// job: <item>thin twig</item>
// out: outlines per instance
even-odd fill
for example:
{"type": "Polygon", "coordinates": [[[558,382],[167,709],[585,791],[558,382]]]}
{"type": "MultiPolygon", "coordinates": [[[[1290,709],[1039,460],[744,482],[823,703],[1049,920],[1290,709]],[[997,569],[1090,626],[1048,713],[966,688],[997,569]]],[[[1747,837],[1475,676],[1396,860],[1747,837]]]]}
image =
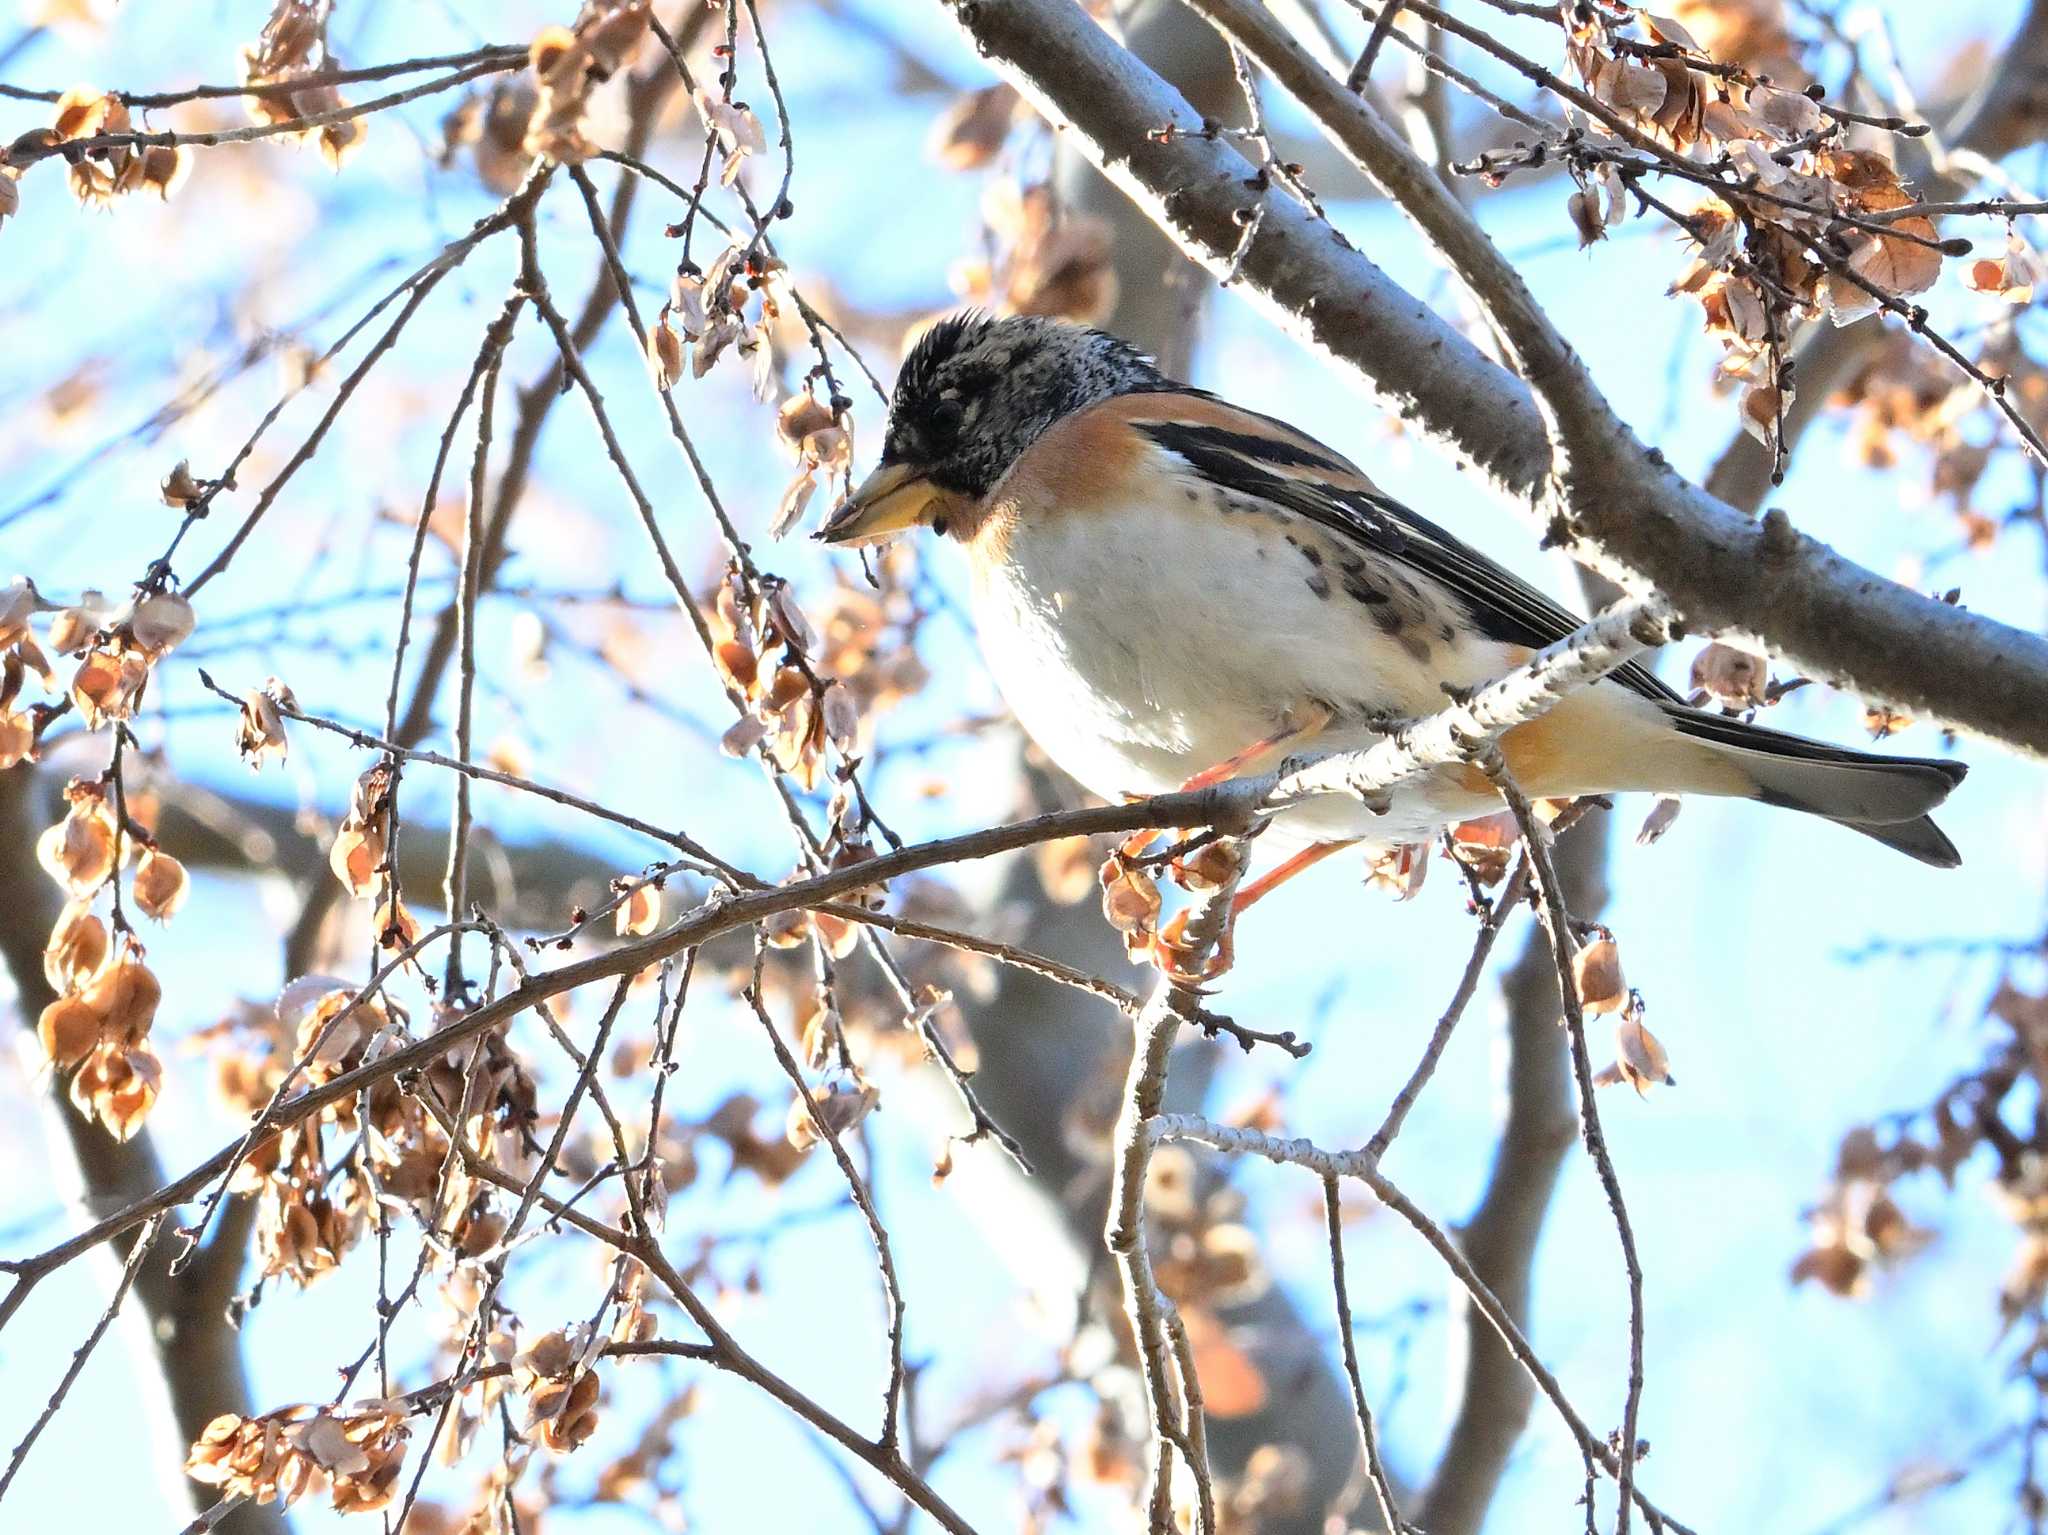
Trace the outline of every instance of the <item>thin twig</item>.
{"type": "Polygon", "coordinates": [[[1629,1526],[1637,1444],[1637,1427],[1644,1380],[1643,1275],[1617,1172],[1601,1128],[1575,968],[1572,924],[1555,866],[1549,855],[1548,836],[1525,795],[1513,780],[1497,747],[1489,746],[1474,755],[1475,762],[1488,774],[1517,822],[1555,961],[1579,1099],[1582,1138],[1596,1167],[1617,1231],[1626,1273],[1629,1302],[1630,1365],[1616,1478],[1619,1490],[1616,1535],[1626,1535],[1629,1526]]]}
{"type": "Polygon", "coordinates": [[[1358,1360],[1345,1272],[1339,1180],[1333,1175],[1326,1175],[1323,1182],[1327,1232],[1340,1343],[1353,1401],[1367,1477],[1388,1535],[1401,1535],[1406,1527],[1399,1515],[1395,1494],[1380,1457],[1374,1419],[1365,1395],[1358,1360]]]}
{"type": "Polygon", "coordinates": [[[153,1217],[132,1247],[110,1299],[84,1341],[75,1350],[62,1378],[13,1452],[4,1471],[0,1473],[0,1496],[2,1500],[43,1430],[61,1406],[66,1396],[122,1307],[168,1220],[168,1211],[153,1217]]]}
{"type": "Polygon", "coordinates": [[[1354,92],[1362,91],[1369,80],[1378,56],[1394,26],[1405,0],[1386,0],[1374,21],[1365,45],[1346,78],[1345,87],[1354,92]]]}
{"type": "MultiPolygon", "coordinates": [[[[566,791],[498,770],[428,750],[407,747],[355,726],[280,704],[279,713],[288,720],[342,736],[358,747],[378,751],[400,759],[446,769],[463,777],[483,781],[528,794],[626,828],[680,850],[706,873],[714,873],[731,880],[752,878],[683,833],[670,831],[566,791]]],[[[224,688],[202,669],[197,672],[202,685],[217,695],[239,704],[239,696],[224,688]]]]}
{"type": "MultiPolygon", "coordinates": [[[[385,64],[352,69],[321,70],[315,83],[323,87],[369,82],[404,74],[439,69],[458,69],[491,61],[502,71],[525,66],[530,53],[526,45],[489,45],[457,54],[417,57],[385,64]]],[[[285,96],[308,88],[309,80],[301,77],[230,85],[202,85],[176,91],[148,93],[112,90],[107,93],[135,110],[159,109],[195,100],[285,96]]],[[[65,93],[52,89],[41,90],[0,84],[0,97],[58,103],[65,93]]]]}
{"type": "Polygon", "coordinates": [[[111,149],[153,147],[206,147],[253,141],[287,134],[302,135],[310,130],[368,115],[449,89],[484,75],[504,72],[518,65],[518,57],[486,57],[430,81],[357,104],[347,104],[279,123],[262,123],[236,129],[198,132],[117,132],[45,144],[31,143],[10,148],[12,163],[21,168],[58,154],[70,161],[111,149]]]}
{"type": "MultiPolygon", "coordinates": [[[[465,764],[471,759],[473,696],[476,676],[475,629],[484,540],[483,515],[493,415],[503,351],[502,345],[493,355],[483,377],[478,408],[478,424],[464,523],[461,584],[458,600],[458,700],[454,757],[465,764]]],[[[458,771],[445,882],[446,911],[459,917],[467,908],[467,857],[471,823],[470,778],[458,771]]],[[[445,975],[444,1000],[454,1001],[464,989],[460,937],[450,941],[445,975]]]]}

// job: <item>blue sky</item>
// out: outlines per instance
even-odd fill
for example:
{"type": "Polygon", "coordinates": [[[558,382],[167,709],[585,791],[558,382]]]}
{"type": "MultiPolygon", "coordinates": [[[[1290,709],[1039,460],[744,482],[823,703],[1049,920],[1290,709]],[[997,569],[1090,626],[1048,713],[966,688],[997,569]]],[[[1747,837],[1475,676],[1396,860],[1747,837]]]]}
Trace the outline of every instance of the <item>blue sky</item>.
{"type": "MultiPolygon", "coordinates": [[[[1663,1505],[1702,1529],[1812,1530],[1873,1496],[1900,1466],[1961,1456],[2006,1422],[1990,1295],[2013,1235],[1982,1195],[1911,1189],[1909,1212],[1940,1231],[1936,1249],[1849,1304],[1784,1280],[1844,1127],[1926,1099],[1979,1053],[1983,964],[1851,960],[1869,940],[2038,932],[2046,828],[2035,769],[1971,745],[1972,778],[1943,818],[1967,865],[1945,876],[1827,827],[1703,801],[1653,850],[1617,843],[1613,921],[1681,1085],[1644,1101],[1614,1093],[1602,1103],[1648,1278],[1647,1484],[1663,1505]]],[[[338,179],[277,145],[205,156],[173,206],[78,212],[53,175],[29,177],[22,216],[1,229],[0,513],[162,400],[171,382],[221,348],[227,280],[256,273],[260,319],[271,326],[340,303],[310,334],[324,346],[360,302],[490,206],[472,180],[425,165],[439,103],[378,123],[363,157],[338,179]],[[87,352],[107,359],[104,411],[54,425],[26,407],[87,352]],[[254,214],[238,165],[276,166],[254,214]]],[[[1250,917],[1224,1007],[1315,1038],[1311,1060],[1235,1059],[1219,1076],[1219,1108],[1283,1082],[1291,1131],[1340,1144],[1369,1133],[1447,996],[1471,928],[1444,870],[1412,905],[1389,905],[1337,860],[1250,917]]],[[[770,33],[797,125],[799,166],[788,255],[862,304],[939,307],[947,265],[971,246],[978,184],[928,171],[877,219],[875,177],[917,164],[930,105],[878,92],[887,56],[868,34],[801,9],[770,33]]],[[[395,566],[400,535],[376,517],[417,497],[444,409],[509,278],[506,249],[489,248],[443,287],[384,387],[365,391],[327,450],[201,607],[200,645],[215,614],[348,589],[395,566]]],[[[1556,187],[1488,200],[1491,224],[1634,425],[1689,471],[1711,463],[1734,419],[1702,386],[1712,358],[1690,307],[1661,297],[1679,258],[1669,239],[1635,231],[1583,255],[1570,247],[1556,187]]],[[[522,718],[509,607],[487,617],[482,737],[517,730],[548,776],[627,809],[723,830],[722,848],[773,874],[787,860],[756,774],[716,755],[720,704],[694,655],[661,678],[686,723],[601,697],[522,718]]],[[[905,1260],[913,1354],[933,1354],[938,1399],[1043,1362],[1051,1346],[965,1201],[928,1184],[940,1124],[905,1095],[879,1121],[880,1189],[905,1260]]],[[[1363,397],[1227,296],[1214,302],[1194,381],[1291,419],[1362,460],[1383,485],[1527,574],[1567,590],[1517,522],[1426,451],[1386,439],[1363,397]]],[[[132,579],[168,529],[153,487],[174,460],[220,464],[278,387],[264,366],[156,447],[110,452],[48,507],[0,524],[0,564],[56,592],[132,579]]],[[[737,1319],[743,1338],[861,1423],[872,1417],[880,1338],[857,1224],[838,1218],[799,1224],[762,1251],[764,1298],[737,1319]]],[[[1539,1259],[1534,1338],[1590,1421],[1617,1421],[1626,1350],[1620,1264],[1597,1183],[1572,1160],[1539,1259]]],[[[771,1527],[828,1506],[841,1484],[801,1435],[738,1386],[718,1382],[685,1439],[690,1515],[702,1530],[771,1527]]],[[[10,1498],[10,1519],[157,1530],[171,1525],[152,1484],[91,1474],[132,1429],[136,1386],[114,1338],[93,1363],[10,1498]]],[[[513,577],[661,592],[616,485],[594,470],[585,421],[566,401],[541,452],[537,510],[523,518],[513,577]]],[[[265,7],[214,2],[174,12],[132,7],[107,35],[45,39],[7,71],[15,84],[162,87],[225,77],[265,7]]],[[[204,878],[187,913],[150,951],[165,975],[169,1038],[275,989],[283,891],[204,878]]],[[[1498,1068],[1491,992],[1476,1006],[1388,1163],[1388,1173],[1445,1220],[1471,1208],[1489,1165],[1498,1068]]],[[[1353,1304],[1367,1317],[1426,1302],[1385,1428],[1396,1464],[1417,1472],[1440,1443],[1447,1343],[1441,1271],[1395,1222],[1368,1219],[1350,1234],[1353,1304]]],[[[1773,501],[1880,572],[1951,542],[1943,517],[1902,511],[1912,477],[1869,474],[1824,427],[1773,501]]],[[[372,1279],[361,1261],[303,1296],[273,1293],[248,1330],[259,1401],[325,1396],[336,1353],[353,1354],[372,1279]]],[[[0,1340],[0,1443],[12,1444],[103,1301],[83,1272],[50,1287],[0,1340]]],[[[349,64],[527,36],[553,8],[344,5],[336,31],[349,64]]],[[[296,642],[208,661],[243,686],[279,671],[308,707],[367,718],[382,702],[351,646],[376,632],[344,616],[296,631],[296,642]]],[[[689,419],[744,528],[764,528],[786,469],[766,453],[764,413],[728,375],[688,393],[689,419]]],[[[713,546],[621,332],[592,356],[631,453],[699,571],[713,546]]],[[[60,1173],[26,1126],[30,1067],[0,1067],[0,1150],[27,1173],[0,1192],[1,1251],[18,1252],[65,1230],[60,1173]]],[[[1327,1314],[1327,1277],[1305,1177],[1258,1163],[1239,1173],[1275,1266],[1312,1316],[1327,1314]]],[[[971,786],[990,746],[966,743],[874,779],[885,812],[911,834],[967,828],[986,812],[969,790],[923,799],[931,773],[971,786]]],[[[1569,1439],[1540,1412],[1495,1507],[1498,1531],[1567,1518],[1580,1472],[1569,1439]]],[[[1975,608],[2035,626],[2043,608],[2039,552],[2023,534],[1942,570],[1975,608]]],[[[174,667],[165,687],[172,761],[184,776],[248,788],[226,721],[174,667]]],[[[226,1132],[198,1059],[167,1049],[173,1080],[152,1130],[174,1169],[213,1149],[226,1132]]],[[[941,623],[930,638],[940,684],[890,726],[907,739],[959,709],[997,706],[964,629],[941,623]]],[[[2011,0],[1928,9],[1898,0],[1882,9],[1915,65],[2011,24],[2011,0]]],[[[602,1282],[590,1252],[567,1251],[523,1277],[518,1302],[539,1325],[580,1315],[602,1282]]],[[[701,1112],[734,1083],[774,1081],[747,1025],[706,1009],[701,1112]]],[[[1407,228],[1383,209],[1338,206],[1345,227],[1400,280],[1432,293],[1439,281],[1407,228]]],[[[364,759],[303,737],[268,792],[333,808],[364,759]]],[[[877,1],[856,11],[963,86],[986,75],[942,25],[877,1]]],[[[1005,1528],[1010,1492],[970,1438],[937,1482],[983,1528],[1005,1528]]],[[[673,1231],[755,1225],[769,1214],[752,1184],[705,1179],[670,1216],[673,1231]]],[[[558,295],[580,295],[590,263],[577,208],[558,199],[545,248],[558,295]]],[[[1780,708],[1777,724],[1852,741],[1860,710],[1818,687],[1780,708]]],[[[1945,1496],[1943,1527],[1992,1528],[2010,1499],[2003,1468],[1945,1496]]],[[[654,285],[670,259],[650,206],[626,252],[654,285]]],[[[796,542],[764,554],[802,584],[821,579],[828,556],[796,542]]],[[[511,800],[487,808],[509,836],[566,825],[511,800]]],[[[796,1209],[832,1201],[832,1173],[810,1166],[784,1193],[796,1209]]],[[[1392,1383],[1391,1332],[1360,1340],[1371,1387],[1392,1383]]],[[[529,336],[515,347],[507,378],[532,378],[544,355],[529,336]]],[[[40,122],[39,109],[0,101],[6,137],[40,122]]],[[[617,1376],[626,1399],[653,1392],[653,1370],[617,1376]]],[[[1089,1409],[1071,1392],[1046,1406],[1077,1426],[1089,1409]]],[[[278,440],[303,429],[324,398],[287,413],[278,440]]],[[[202,558],[226,535],[220,515],[193,536],[202,558]]],[[[1905,1512],[1866,1525],[1884,1533],[1925,1527],[1905,1512]]],[[[935,578],[957,594],[962,573],[941,555],[935,578]]],[[[1899,749],[1939,750],[1922,726],[1899,749]]],[[[593,1513],[578,1528],[640,1527],[593,1513]]]]}

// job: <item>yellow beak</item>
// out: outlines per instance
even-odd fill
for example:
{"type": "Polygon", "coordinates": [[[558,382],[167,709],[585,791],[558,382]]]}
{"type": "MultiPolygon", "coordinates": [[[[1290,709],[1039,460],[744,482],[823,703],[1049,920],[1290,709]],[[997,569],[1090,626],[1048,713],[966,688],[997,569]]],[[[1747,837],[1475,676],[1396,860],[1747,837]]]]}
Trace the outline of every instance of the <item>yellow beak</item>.
{"type": "Polygon", "coordinates": [[[830,515],[814,537],[828,544],[852,546],[875,542],[929,520],[936,506],[949,495],[908,464],[895,464],[877,468],[830,515]]]}

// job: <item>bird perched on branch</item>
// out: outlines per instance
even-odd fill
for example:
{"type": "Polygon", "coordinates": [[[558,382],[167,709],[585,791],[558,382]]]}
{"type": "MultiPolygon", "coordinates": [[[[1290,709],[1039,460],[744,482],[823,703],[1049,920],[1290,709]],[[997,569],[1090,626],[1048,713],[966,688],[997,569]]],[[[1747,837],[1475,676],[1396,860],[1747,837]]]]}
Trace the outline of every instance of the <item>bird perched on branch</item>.
{"type": "MultiPolygon", "coordinates": [[[[1299,430],[1165,377],[1141,354],[1107,334],[1053,320],[968,316],[935,324],[906,359],[894,391],[880,466],[828,518],[817,537],[856,546],[923,524],[967,550],[980,646],[1008,703],[1032,738],[1070,775],[1104,798],[1157,793],[1269,769],[1289,755],[1367,749],[1399,722],[1437,713],[1453,694],[1489,683],[1579,627],[1583,620],[1376,488],[1352,463],[1299,430]]],[[[1966,773],[1955,761],[1882,756],[1815,742],[1693,707],[1641,666],[1628,664],[1500,740],[1508,770],[1531,798],[1627,791],[1738,797],[1821,816],[1934,866],[1956,866],[1959,854],[1928,816],[1966,773]]],[[[1456,764],[1405,783],[1383,810],[1335,793],[1283,810],[1272,831],[1300,850],[1291,869],[1348,843],[1413,844],[1442,827],[1499,808],[1497,791],[1476,767],[1456,764]]]]}

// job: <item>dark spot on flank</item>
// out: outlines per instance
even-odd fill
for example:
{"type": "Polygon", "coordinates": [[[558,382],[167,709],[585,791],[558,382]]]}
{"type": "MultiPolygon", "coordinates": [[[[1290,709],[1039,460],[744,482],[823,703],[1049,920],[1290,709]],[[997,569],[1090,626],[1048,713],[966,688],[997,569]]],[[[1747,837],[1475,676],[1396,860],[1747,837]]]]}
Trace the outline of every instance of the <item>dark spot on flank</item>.
{"type": "Polygon", "coordinates": [[[1324,557],[1322,552],[1314,546],[1306,545],[1297,545],[1312,566],[1320,568],[1324,562],[1324,557]]]}
{"type": "Polygon", "coordinates": [[[1439,627],[1440,638],[1447,643],[1453,643],[1456,638],[1456,631],[1453,625],[1445,623],[1439,627]]]}
{"type": "Polygon", "coordinates": [[[1385,634],[1391,637],[1400,635],[1404,628],[1404,622],[1400,614],[1391,608],[1385,607],[1374,608],[1372,616],[1378,628],[1385,634]]]}
{"type": "Polygon", "coordinates": [[[1346,576],[1361,576],[1365,569],[1365,561],[1359,557],[1347,557],[1340,560],[1340,568],[1346,576]]]}
{"type": "Polygon", "coordinates": [[[1327,574],[1318,569],[1308,577],[1307,582],[1309,589],[1320,599],[1328,599],[1331,592],[1330,582],[1327,574]]]}
{"type": "Polygon", "coordinates": [[[1386,591],[1360,579],[1347,579],[1344,584],[1346,593],[1356,601],[1369,606],[1377,606],[1387,603],[1390,599],[1390,594],[1386,591]]]}
{"type": "Polygon", "coordinates": [[[1197,502],[1201,499],[1199,491],[1195,488],[1191,487],[1184,488],[1184,494],[1187,500],[1191,503],[1197,502]]]}

